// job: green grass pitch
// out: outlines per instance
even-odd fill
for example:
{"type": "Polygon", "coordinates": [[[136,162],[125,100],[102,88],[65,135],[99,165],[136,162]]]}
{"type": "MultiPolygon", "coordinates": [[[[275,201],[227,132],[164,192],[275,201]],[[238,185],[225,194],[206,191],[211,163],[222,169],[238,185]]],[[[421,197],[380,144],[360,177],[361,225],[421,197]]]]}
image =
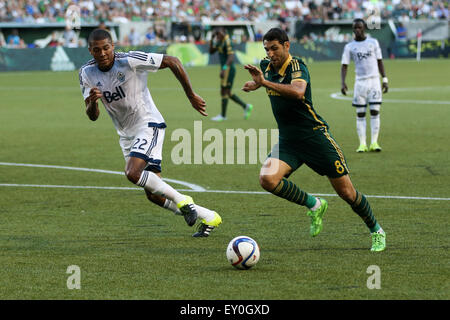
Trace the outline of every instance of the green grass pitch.
{"type": "MultiPolygon", "coordinates": [[[[255,107],[251,119],[244,121],[241,107],[229,101],[227,122],[215,123],[209,119],[219,113],[220,105],[218,67],[188,68],[193,86],[207,101],[209,118],[203,118],[191,108],[176,80],[168,70],[149,75],[150,91],[167,124],[163,157],[163,177],[194,183],[212,192],[187,192],[199,204],[215,210],[222,215],[224,223],[206,239],[192,239],[193,229],[187,226],[182,218],[149,203],[142,192],[120,175],[67,169],[8,165],[18,163],[122,171],[124,162],[113,125],[102,106],[99,121],[93,123],[86,117],[76,72],[35,72],[1,73],[0,81],[0,299],[293,299],[450,299],[449,276],[450,150],[448,141],[450,134],[450,72],[448,60],[384,60],[391,90],[384,97],[381,114],[380,153],[355,154],[358,142],[355,126],[355,112],[349,100],[335,99],[330,95],[340,91],[339,62],[316,62],[309,65],[312,76],[313,101],[316,109],[329,123],[330,130],[345,153],[355,187],[368,196],[376,217],[387,233],[387,250],[381,253],[371,254],[369,233],[362,221],[342,200],[335,196],[329,181],[304,166],[290,177],[303,189],[314,194],[328,194],[329,207],[321,234],[312,240],[309,235],[309,221],[305,209],[269,194],[225,193],[220,191],[263,191],[258,182],[259,164],[173,164],[171,152],[178,142],[170,139],[175,129],[184,128],[193,133],[194,121],[203,120],[202,129],[218,128],[223,134],[228,129],[270,129],[276,127],[267,96],[262,89],[252,93],[243,93],[239,88],[250,78],[239,65],[233,91],[255,107]],[[255,267],[247,271],[234,270],[226,260],[225,253],[228,242],[237,235],[248,235],[260,243],[261,259],[255,267]],[[80,266],[81,289],[68,290],[66,269],[72,265],[80,266]],[[369,266],[379,266],[381,289],[368,289],[369,266]],[[112,188],[69,188],[71,186],[112,188]]],[[[353,89],[353,68],[347,78],[348,88],[353,89]]],[[[177,188],[187,190],[187,186],[171,184],[177,188]]]]}

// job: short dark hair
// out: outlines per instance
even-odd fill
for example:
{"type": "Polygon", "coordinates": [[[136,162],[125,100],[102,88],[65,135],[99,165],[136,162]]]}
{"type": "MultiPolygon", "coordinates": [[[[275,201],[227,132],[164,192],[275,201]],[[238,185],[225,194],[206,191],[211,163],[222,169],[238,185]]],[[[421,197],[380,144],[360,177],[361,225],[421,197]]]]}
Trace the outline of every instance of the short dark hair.
{"type": "Polygon", "coordinates": [[[367,29],[367,25],[366,21],[361,18],[357,18],[353,20],[353,24],[357,23],[361,23],[363,24],[365,29],[367,29]]]}
{"type": "Polygon", "coordinates": [[[111,42],[112,42],[112,38],[110,33],[106,30],[98,28],[97,28],[90,33],[88,39],[88,44],[90,45],[92,41],[97,41],[107,39],[111,42]]]}
{"type": "Polygon", "coordinates": [[[271,28],[263,37],[263,41],[268,40],[266,41],[271,41],[278,40],[282,45],[284,42],[288,42],[289,40],[287,33],[283,30],[279,28],[271,28]]]}

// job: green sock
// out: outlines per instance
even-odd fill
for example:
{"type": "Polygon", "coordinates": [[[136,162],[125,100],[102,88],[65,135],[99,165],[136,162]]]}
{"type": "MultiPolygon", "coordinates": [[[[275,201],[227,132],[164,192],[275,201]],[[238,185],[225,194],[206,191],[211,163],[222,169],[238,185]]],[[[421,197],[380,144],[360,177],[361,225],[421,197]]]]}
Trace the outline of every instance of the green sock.
{"type": "Polygon", "coordinates": [[[232,94],[230,98],[235,102],[240,105],[245,109],[246,105],[246,103],[241,100],[236,94],[232,94]]]}
{"type": "Polygon", "coordinates": [[[222,112],[221,110],[221,115],[224,117],[226,117],[227,106],[228,102],[228,98],[222,98],[221,102],[222,112]]]}
{"type": "Polygon", "coordinates": [[[352,205],[351,206],[353,211],[356,213],[362,218],[366,225],[369,229],[371,233],[376,232],[381,228],[374,216],[370,205],[366,198],[363,194],[356,191],[356,198],[352,205]]]}
{"type": "Polygon", "coordinates": [[[290,201],[309,208],[310,210],[316,203],[316,198],[310,195],[301,189],[296,185],[288,180],[283,178],[278,185],[272,192],[275,195],[290,201]]]}

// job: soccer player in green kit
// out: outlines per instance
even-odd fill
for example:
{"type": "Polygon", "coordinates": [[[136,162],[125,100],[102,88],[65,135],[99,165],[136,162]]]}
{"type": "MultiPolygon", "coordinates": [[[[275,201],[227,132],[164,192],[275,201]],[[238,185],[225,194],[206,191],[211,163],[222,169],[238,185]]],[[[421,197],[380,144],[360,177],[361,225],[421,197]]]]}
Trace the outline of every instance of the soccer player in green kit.
{"type": "Polygon", "coordinates": [[[314,237],[321,233],[323,215],[327,211],[328,205],[325,199],[317,198],[300,189],[297,185],[287,179],[291,174],[304,163],[320,175],[326,175],[337,194],[351,206],[352,210],[361,217],[371,232],[372,243],[371,252],[384,251],[386,244],[386,235],[374,216],[370,204],[364,195],[356,190],[351,182],[345,158],[340,148],[328,130],[328,124],[313,108],[310,77],[307,67],[301,59],[291,56],[289,52],[290,43],[286,32],[278,28],[272,28],[263,36],[263,45],[268,57],[260,62],[260,69],[251,65],[245,65],[253,80],[245,83],[242,89],[247,92],[253,91],[264,86],[271,102],[273,112],[279,128],[279,141],[267,158],[260,172],[260,183],[263,188],[277,196],[309,208],[307,215],[311,217],[310,235],[314,237]]]}
{"type": "Polygon", "coordinates": [[[248,119],[254,106],[244,103],[237,95],[231,93],[231,91],[236,72],[234,61],[234,53],[230,39],[224,28],[221,27],[214,30],[211,40],[209,52],[213,54],[218,50],[221,68],[220,76],[221,82],[221,112],[222,113],[211,119],[214,121],[223,121],[227,119],[226,116],[228,101],[230,99],[241,106],[244,110],[244,119],[248,119]],[[217,41],[214,41],[216,37],[217,41]]]}

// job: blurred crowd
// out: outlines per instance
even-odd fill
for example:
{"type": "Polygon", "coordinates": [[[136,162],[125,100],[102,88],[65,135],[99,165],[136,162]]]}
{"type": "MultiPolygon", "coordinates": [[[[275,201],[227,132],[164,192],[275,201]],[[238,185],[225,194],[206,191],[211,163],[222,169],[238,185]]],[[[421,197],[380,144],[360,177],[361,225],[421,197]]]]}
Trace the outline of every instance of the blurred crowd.
{"type": "MultiPolygon", "coordinates": [[[[71,0],[0,0],[0,23],[26,23],[37,24],[61,22],[66,22],[66,13],[71,5],[76,7],[79,13],[82,24],[126,23],[132,21],[148,21],[153,22],[153,28],[149,28],[145,34],[140,34],[134,29],[124,38],[125,44],[165,44],[168,40],[168,33],[165,27],[168,22],[189,23],[200,23],[207,24],[212,21],[252,21],[263,22],[269,20],[278,20],[281,26],[287,27],[290,21],[319,22],[341,20],[349,20],[376,15],[384,19],[393,19],[397,22],[404,24],[413,19],[422,19],[449,20],[449,0],[299,0],[295,1],[255,0],[71,0]]],[[[72,47],[84,45],[79,40],[73,30],[68,29],[62,33],[54,33],[46,39],[45,46],[51,46],[62,45],[72,47]]],[[[16,30],[5,39],[0,31],[0,46],[15,48],[27,47],[16,30]]]]}
{"type": "Polygon", "coordinates": [[[37,23],[60,22],[64,21],[67,7],[72,4],[79,6],[82,22],[88,23],[98,23],[102,21],[119,22],[138,21],[151,21],[159,19],[182,22],[236,21],[234,20],[260,21],[281,19],[326,20],[352,19],[365,16],[367,11],[376,11],[384,19],[390,18],[399,19],[449,19],[448,6],[449,0],[296,0],[281,1],[269,0],[75,0],[71,1],[63,0],[0,0],[0,22],[37,23]]]}

